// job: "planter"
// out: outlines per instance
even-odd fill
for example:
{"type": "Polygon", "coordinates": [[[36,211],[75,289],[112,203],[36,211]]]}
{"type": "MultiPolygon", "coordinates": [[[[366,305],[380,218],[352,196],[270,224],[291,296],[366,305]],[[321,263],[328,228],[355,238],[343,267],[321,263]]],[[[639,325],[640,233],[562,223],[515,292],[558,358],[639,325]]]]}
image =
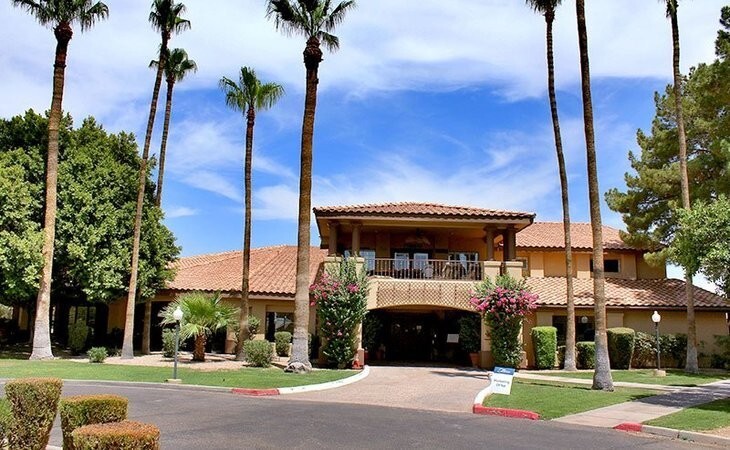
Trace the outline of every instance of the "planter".
{"type": "Polygon", "coordinates": [[[479,367],[479,358],[480,354],[477,352],[470,352],[469,355],[471,361],[472,367],[479,367]]]}

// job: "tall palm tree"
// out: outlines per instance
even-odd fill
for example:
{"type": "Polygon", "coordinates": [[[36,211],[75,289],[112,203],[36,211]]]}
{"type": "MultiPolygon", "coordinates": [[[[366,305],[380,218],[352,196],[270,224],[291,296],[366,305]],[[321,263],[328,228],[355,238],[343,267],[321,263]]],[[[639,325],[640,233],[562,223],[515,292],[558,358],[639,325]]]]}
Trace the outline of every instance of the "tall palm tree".
{"type": "MultiPolygon", "coordinates": [[[[152,10],[149,16],[149,20],[155,30],[159,32],[161,36],[158,65],[150,108],[139,174],[138,193],[134,226],[132,254],[131,259],[131,271],[126,309],[123,346],[121,355],[122,359],[133,359],[133,340],[135,304],[137,292],[137,284],[142,214],[149,151],[163,72],[165,66],[169,40],[175,34],[190,28],[190,22],[181,17],[186,8],[182,3],[176,3],[172,0],[154,0],[152,4],[152,10]]],[[[149,306],[151,314],[151,303],[149,306]]]]}
{"type": "Polygon", "coordinates": [[[560,127],[556,96],[555,84],[553,44],[553,24],[557,7],[561,4],[562,0],[526,0],[528,5],[535,11],[543,15],[546,22],[546,44],[548,79],[548,90],[551,112],[561,188],[561,192],[565,246],[566,276],[567,310],[566,344],[564,370],[573,371],[577,370],[576,363],[575,336],[575,313],[573,289],[573,274],[571,230],[568,183],[560,127]]]}
{"type": "MultiPolygon", "coordinates": [[[[682,91],[680,65],[680,44],[678,20],[678,0],[661,0],[666,6],[666,14],[671,23],[673,46],[673,86],[675,101],[675,110],[678,133],[680,181],[681,186],[682,206],[685,210],[691,208],[689,188],[689,182],[687,164],[687,145],[682,102],[682,91]]],[[[694,301],[693,283],[691,274],[685,270],[685,283],[687,306],[687,322],[688,326],[687,339],[687,350],[685,371],[693,373],[699,372],[694,301]]]]}
{"type": "Polygon", "coordinates": [[[593,389],[613,391],[613,383],[610,368],[606,329],[606,306],[602,227],[595,144],[588,50],[588,44],[585,15],[585,0],[576,0],[576,6],[581,72],[585,135],[587,158],[587,171],[593,244],[593,275],[594,297],[595,333],[595,368],[593,380],[593,389]]]}
{"type": "Polygon", "coordinates": [[[46,166],[46,191],[44,221],[43,265],[37,298],[33,339],[33,348],[30,359],[48,359],[53,358],[50,339],[50,302],[57,208],[57,189],[59,142],[59,131],[62,112],[62,103],[64,90],[66,62],[69,43],[73,35],[72,24],[78,23],[82,32],[92,27],[95,23],[108,17],[108,8],[106,4],[89,0],[12,0],[13,5],[24,9],[42,25],[52,27],[56,41],[55,60],[54,65],[52,99],[48,125],[48,146],[46,166]]]}
{"type": "Polygon", "coordinates": [[[258,79],[254,70],[248,67],[241,67],[238,83],[226,77],[221,78],[219,84],[225,95],[226,104],[233,109],[242,112],[246,117],[246,136],[244,172],[245,208],[241,297],[239,320],[239,328],[236,349],[236,360],[244,360],[243,345],[249,338],[249,274],[251,243],[251,220],[252,202],[251,198],[252,186],[252,162],[253,142],[256,111],[270,109],[284,94],[284,90],[281,85],[274,83],[263,83],[258,79]]]}
{"type": "MultiPolygon", "coordinates": [[[[166,150],[172,105],[173,90],[175,83],[183,80],[188,73],[197,71],[197,66],[194,60],[189,60],[186,52],[182,49],[177,48],[168,52],[165,58],[166,64],[163,69],[166,81],[166,104],[159,160],[158,179],[155,200],[156,206],[161,207],[161,201],[164,172],[166,150]]],[[[149,298],[145,300],[145,311],[143,325],[142,348],[142,353],[146,354],[150,354],[150,343],[152,312],[152,302],[149,298]]],[[[150,67],[159,68],[160,64],[159,60],[154,60],[150,63],[150,67]]]]}
{"type": "Polygon", "coordinates": [[[267,17],[273,17],[276,28],[286,33],[303,35],[307,40],[303,54],[306,71],[306,88],[301,143],[300,179],[298,215],[298,229],[294,329],[292,353],[287,370],[300,371],[312,370],[308,355],[309,293],[309,265],[310,233],[312,156],[312,144],[317,96],[318,70],[322,57],[321,43],[332,52],[339,48],[339,38],[331,33],[344,19],[347,13],[356,6],[354,0],[342,0],[333,7],[331,0],[268,0],[267,9],[267,17]]]}

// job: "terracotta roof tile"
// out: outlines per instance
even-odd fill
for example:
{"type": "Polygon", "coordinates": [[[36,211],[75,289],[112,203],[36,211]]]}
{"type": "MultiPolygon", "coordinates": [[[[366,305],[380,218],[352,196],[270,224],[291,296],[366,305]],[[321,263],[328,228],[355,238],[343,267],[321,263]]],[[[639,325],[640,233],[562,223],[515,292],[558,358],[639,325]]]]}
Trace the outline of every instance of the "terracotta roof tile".
{"type": "MultiPolygon", "coordinates": [[[[544,248],[563,249],[565,246],[565,238],[562,222],[536,222],[531,225],[518,232],[516,236],[516,243],[517,247],[528,248],[544,248]]],[[[593,248],[592,241],[592,232],[590,223],[571,223],[571,248],[579,250],[590,250],[593,248]]],[[[619,230],[608,226],[603,226],[603,241],[605,250],[641,250],[624,243],[621,239],[619,230]]]]}
{"type": "MultiPolygon", "coordinates": [[[[242,275],[242,251],[232,251],[223,253],[211,254],[181,258],[175,265],[177,272],[174,280],[167,287],[172,290],[240,291],[242,275]]],[[[268,294],[293,296],[295,292],[296,246],[276,246],[252,249],[250,265],[250,294],[268,294]]],[[[310,251],[310,282],[314,280],[318,269],[327,252],[311,246],[310,251]]]]}
{"type": "MultiPolygon", "coordinates": [[[[607,303],[607,307],[669,308],[686,308],[685,285],[683,281],[674,279],[638,280],[628,280],[607,278],[605,284],[607,303]]],[[[547,277],[545,278],[527,278],[527,284],[533,292],[539,295],[538,304],[545,306],[566,306],[566,279],[562,277],[547,277]]],[[[730,303],[722,297],[695,286],[694,290],[695,306],[700,309],[707,308],[718,308],[730,310],[730,303]]],[[[574,278],[574,297],[576,306],[593,306],[593,279],[582,279],[574,278]]]]}
{"type": "Polygon", "coordinates": [[[345,206],[327,206],[314,208],[315,215],[327,217],[331,216],[348,215],[393,217],[413,216],[442,218],[466,218],[470,219],[495,218],[507,218],[530,219],[534,217],[534,213],[487,209],[461,206],[454,206],[431,203],[424,203],[405,202],[401,203],[369,204],[345,206]]]}

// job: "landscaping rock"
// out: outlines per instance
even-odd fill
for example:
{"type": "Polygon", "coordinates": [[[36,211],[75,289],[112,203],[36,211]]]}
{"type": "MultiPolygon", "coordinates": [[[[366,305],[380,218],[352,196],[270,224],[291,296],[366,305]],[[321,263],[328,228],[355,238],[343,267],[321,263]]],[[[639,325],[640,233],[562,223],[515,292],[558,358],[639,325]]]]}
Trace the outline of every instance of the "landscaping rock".
{"type": "Polygon", "coordinates": [[[293,362],[288,364],[284,371],[288,373],[307,373],[311,371],[311,365],[307,365],[303,363],[299,362],[293,362]]]}

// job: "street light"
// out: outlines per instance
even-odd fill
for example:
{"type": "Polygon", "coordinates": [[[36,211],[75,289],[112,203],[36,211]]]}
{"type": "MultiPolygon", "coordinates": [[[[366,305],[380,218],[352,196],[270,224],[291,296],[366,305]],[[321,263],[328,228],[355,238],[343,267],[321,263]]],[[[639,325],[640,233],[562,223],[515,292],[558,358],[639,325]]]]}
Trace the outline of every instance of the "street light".
{"type": "Polygon", "coordinates": [[[660,365],[660,345],[659,328],[659,324],[661,320],[661,315],[655,310],[651,317],[651,318],[655,325],[656,345],[657,368],[654,372],[656,376],[665,376],[666,372],[661,370],[660,365]]]}
{"type": "Polygon", "coordinates": [[[175,342],[174,364],[173,373],[173,379],[177,380],[178,351],[179,347],[179,335],[181,323],[183,316],[183,312],[179,305],[173,313],[173,317],[176,321],[175,342]]]}

